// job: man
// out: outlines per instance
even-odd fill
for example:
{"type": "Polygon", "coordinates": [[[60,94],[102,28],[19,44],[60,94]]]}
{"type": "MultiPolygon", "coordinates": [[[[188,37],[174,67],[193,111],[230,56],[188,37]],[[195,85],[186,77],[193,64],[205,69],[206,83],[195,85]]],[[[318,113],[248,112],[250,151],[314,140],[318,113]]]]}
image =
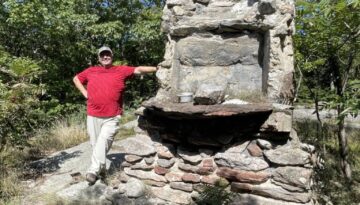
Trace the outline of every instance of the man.
{"type": "Polygon", "coordinates": [[[91,158],[91,164],[86,175],[86,179],[89,183],[91,185],[95,183],[99,177],[105,170],[106,155],[112,145],[113,139],[119,129],[119,123],[123,110],[122,106],[123,102],[123,94],[125,90],[125,81],[127,80],[135,74],[149,73],[157,71],[157,67],[147,66],[132,67],[130,66],[115,66],[112,64],[113,60],[113,53],[110,48],[103,46],[98,51],[98,59],[101,65],[90,67],[76,75],[73,79],[75,85],[87,100],[87,130],[90,138],[90,142],[93,150],[91,158]]]}

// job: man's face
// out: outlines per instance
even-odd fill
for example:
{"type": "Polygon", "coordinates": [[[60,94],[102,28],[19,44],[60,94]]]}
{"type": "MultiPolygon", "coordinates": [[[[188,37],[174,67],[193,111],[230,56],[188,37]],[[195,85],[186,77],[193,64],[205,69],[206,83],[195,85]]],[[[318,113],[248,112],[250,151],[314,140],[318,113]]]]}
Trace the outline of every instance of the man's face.
{"type": "Polygon", "coordinates": [[[102,66],[107,67],[112,65],[112,56],[111,52],[107,51],[104,51],[100,53],[99,57],[99,61],[102,66]]]}

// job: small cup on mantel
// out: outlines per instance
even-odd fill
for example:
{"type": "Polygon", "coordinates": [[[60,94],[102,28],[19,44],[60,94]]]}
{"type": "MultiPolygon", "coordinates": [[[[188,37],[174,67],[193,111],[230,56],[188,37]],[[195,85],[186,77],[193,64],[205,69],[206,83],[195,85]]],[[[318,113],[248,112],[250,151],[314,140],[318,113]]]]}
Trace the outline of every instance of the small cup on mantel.
{"type": "Polygon", "coordinates": [[[192,102],[193,100],[193,93],[191,92],[185,92],[181,93],[177,95],[179,99],[179,103],[185,103],[192,102]]]}

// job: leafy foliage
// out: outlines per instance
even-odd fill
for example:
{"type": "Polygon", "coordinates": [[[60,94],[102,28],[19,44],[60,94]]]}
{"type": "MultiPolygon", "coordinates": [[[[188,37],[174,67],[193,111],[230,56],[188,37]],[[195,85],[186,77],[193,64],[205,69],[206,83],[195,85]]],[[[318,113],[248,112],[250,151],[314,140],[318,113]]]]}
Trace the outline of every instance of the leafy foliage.
{"type": "Polygon", "coordinates": [[[316,111],[320,101],[326,102],[324,108],[332,109],[336,109],[338,113],[338,132],[339,149],[341,157],[340,163],[344,174],[351,181],[351,171],[349,159],[349,152],[346,134],[344,126],[344,120],[347,115],[358,115],[360,108],[358,82],[360,70],[360,8],[358,0],[350,1],[345,0],[335,1],[328,0],[314,1],[298,1],[297,18],[297,27],[298,33],[295,38],[296,48],[296,52],[295,56],[297,64],[297,68],[299,79],[304,78],[306,87],[300,87],[298,95],[302,98],[314,99],[316,111]]]}
{"type": "MultiPolygon", "coordinates": [[[[122,1],[104,0],[1,0],[0,9],[0,154],[0,164],[1,182],[17,167],[6,153],[10,150],[24,150],[30,147],[40,147],[45,144],[52,144],[46,148],[60,146],[63,136],[67,143],[71,141],[64,134],[73,136],[75,132],[83,140],[84,133],[76,132],[68,128],[66,124],[59,127],[51,127],[54,122],[79,110],[84,110],[84,100],[80,94],[73,85],[72,79],[75,74],[90,66],[97,63],[96,49],[105,44],[113,48],[116,62],[135,66],[142,65],[156,65],[162,58],[164,50],[164,41],[160,29],[161,8],[165,5],[163,0],[147,0],[143,1],[133,0],[122,1]],[[51,134],[54,138],[46,137],[51,134]]],[[[157,86],[153,75],[142,78],[137,78],[128,83],[128,91],[126,95],[128,106],[138,106],[142,100],[153,95],[157,86]]],[[[0,182],[0,203],[7,200],[18,192],[10,191],[0,182]]]]}
{"type": "Polygon", "coordinates": [[[354,165],[353,170],[354,183],[348,183],[345,177],[342,175],[340,167],[338,163],[340,161],[340,157],[338,153],[338,146],[336,130],[334,126],[325,124],[322,128],[318,122],[306,120],[307,121],[295,123],[294,127],[297,131],[299,136],[303,142],[310,143],[315,146],[319,157],[318,156],[320,166],[315,167],[314,185],[313,188],[316,195],[315,197],[320,204],[327,204],[348,205],[357,204],[360,199],[360,144],[358,143],[358,139],[360,132],[358,129],[348,129],[350,155],[349,158],[350,162],[354,165]]]}
{"type": "MultiPolygon", "coordinates": [[[[160,29],[161,7],[165,5],[163,1],[149,1],[143,2],[135,0],[124,1],[72,0],[52,1],[34,0],[30,1],[2,0],[0,7],[0,62],[0,147],[7,143],[20,146],[24,145],[35,129],[46,125],[57,117],[77,111],[84,103],[83,98],[73,86],[72,79],[74,75],[90,65],[97,64],[96,50],[99,46],[105,45],[112,46],[116,61],[135,66],[142,65],[156,65],[162,58],[164,50],[164,42],[160,29]]],[[[139,105],[141,101],[154,94],[157,86],[153,75],[143,78],[138,78],[129,83],[126,98],[129,106],[139,105]]]]}
{"type": "Polygon", "coordinates": [[[215,185],[205,185],[203,191],[200,195],[199,199],[196,200],[196,204],[203,205],[226,205],[230,203],[233,199],[235,196],[235,194],[226,189],[227,185],[222,184],[221,180],[215,183],[215,185]]]}
{"type": "Polygon", "coordinates": [[[359,96],[358,87],[354,86],[358,83],[360,67],[360,55],[359,50],[360,44],[359,40],[360,18],[360,8],[357,1],[332,1],[324,0],[319,2],[313,1],[297,1],[297,33],[295,37],[296,51],[297,75],[303,75],[306,84],[300,88],[299,99],[312,99],[317,97],[323,101],[330,102],[327,108],[333,108],[342,103],[347,108],[349,108],[347,113],[356,113],[359,109],[359,100],[350,100],[359,96]]]}

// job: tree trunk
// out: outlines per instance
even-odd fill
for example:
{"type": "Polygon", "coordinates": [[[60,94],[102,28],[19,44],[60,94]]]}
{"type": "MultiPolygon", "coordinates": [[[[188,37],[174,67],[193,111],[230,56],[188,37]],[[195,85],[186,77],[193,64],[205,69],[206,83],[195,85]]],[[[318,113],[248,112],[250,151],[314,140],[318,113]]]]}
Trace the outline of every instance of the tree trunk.
{"type": "Polygon", "coordinates": [[[340,158],[341,156],[340,162],[342,171],[344,175],[349,182],[352,180],[352,173],[349,161],[349,151],[346,133],[345,128],[345,117],[346,116],[340,115],[343,110],[343,108],[340,104],[338,107],[338,115],[339,119],[338,130],[338,138],[339,144],[340,158]]]}

